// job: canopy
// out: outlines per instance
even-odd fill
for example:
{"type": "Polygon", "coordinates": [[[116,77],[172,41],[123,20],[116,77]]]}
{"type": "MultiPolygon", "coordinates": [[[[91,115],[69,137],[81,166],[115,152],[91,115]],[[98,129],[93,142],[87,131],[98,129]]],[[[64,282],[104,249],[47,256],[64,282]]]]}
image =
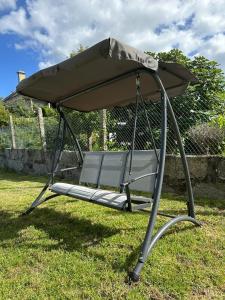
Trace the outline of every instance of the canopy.
{"type": "Polygon", "coordinates": [[[135,101],[135,81],[137,72],[140,72],[142,94],[146,100],[156,100],[160,99],[160,90],[154,78],[147,73],[152,72],[158,72],[161,79],[167,92],[170,97],[178,96],[184,92],[189,82],[195,81],[194,77],[186,68],[179,64],[175,63],[167,63],[159,62],[152,57],[112,38],[108,38],[89,48],[81,53],[58,64],[42,70],[23,80],[17,85],[17,92],[23,95],[44,101],[57,104],[77,110],[82,111],[89,111],[106,108],[126,105],[135,101]]]}

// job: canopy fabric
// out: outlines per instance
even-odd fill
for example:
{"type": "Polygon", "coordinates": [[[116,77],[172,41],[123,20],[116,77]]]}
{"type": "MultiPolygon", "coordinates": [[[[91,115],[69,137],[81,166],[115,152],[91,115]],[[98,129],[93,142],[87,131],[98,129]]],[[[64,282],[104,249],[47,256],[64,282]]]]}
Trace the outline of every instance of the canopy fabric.
{"type": "MultiPolygon", "coordinates": [[[[158,73],[170,97],[177,96],[184,92],[189,82],[195,81],[194,77],[186,68],[179,64],[175,63],[165,63],[159,62],[152,57],[120,42],[112,38],[108,38],[91,47],[79,54],[58,64],[42,70],[23,80],[17,85],[17,92],[23,95],[44,101],[57,104],[77,110],[82,111],[90,111],[100,109],[126,105],[135,101],[136,88],[135,86],[136,74],[138,70],[143,70],[158,73]],[[90,88],[104,82],[115,78],[119,79],[93,89],[90,88]],[[127,76],[119,77],[124,74],[128,74],[127,76]]],[[[153,77],[146,72],[140,72],[142,94],[146,100],[156,100],[160,99],[160,91],[153,77]]]]}

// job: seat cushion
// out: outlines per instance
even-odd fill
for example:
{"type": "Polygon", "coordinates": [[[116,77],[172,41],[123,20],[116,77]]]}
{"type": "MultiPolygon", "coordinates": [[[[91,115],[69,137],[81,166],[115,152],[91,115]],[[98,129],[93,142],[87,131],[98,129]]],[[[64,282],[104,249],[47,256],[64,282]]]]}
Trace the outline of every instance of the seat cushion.
{"type": "Polygon", "coordinates": [[[72,196],[76,198],[76,197],[80,199],[89,200],[93,197],[92,196],[97,190],[95,189],[82,186],[69,184],[63,183],[54,183],[50,188],[51,191],[57,193],[57,194],[68,195],[72,196]]]}
{"type": "Polygon", "coordinates": [[[118,193],[111,191],[98,189],[93,195],[91,200],[96,203],[103,205],[120,209],[124,209],[125,208],[127,199],[126,194],[122,193],[118,193]]]}
{"type": "Polygon", "coordinates": [[[114,208],[123,210],[126,206],[127,200],[126,194],[122,193],[118,193],[111,191],[91,188],[78,185],[75,185],[63,183],[54,183],[50,188],[51,191],[55,193],[63,195],[67,195],[75,198],[92,202],[101,205],[114,208]]]}

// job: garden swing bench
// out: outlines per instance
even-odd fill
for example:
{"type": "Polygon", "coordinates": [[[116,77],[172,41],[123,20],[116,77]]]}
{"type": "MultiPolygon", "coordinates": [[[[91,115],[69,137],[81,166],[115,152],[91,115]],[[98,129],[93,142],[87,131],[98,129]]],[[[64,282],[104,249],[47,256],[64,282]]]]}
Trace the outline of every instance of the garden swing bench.
{"type": "Polygon", "coordinates": [[[153,247],[162,235],[173,225],[182,221],[188,221],[200,226],[195,217],[194,202],[188,166],[178,126],[169,98],[182,94],[185,90],[189,82],[194,82],[195,78],[189,71],[179,64],[158,62],[150,56],[141,52],[114,39],[110,38],[100,42],[92,47],[65,61],[40,71],[19,83],[16,90],[20,94],[51,103],[59,113],[59,121],[56,145],[54,151],[50,178],[32,205],[23,215],[27,215],[42,203],[60,195],[65,195],[115,209],[129,212],[143,210],[147,207],[151,207],[149,221],[137,264],[129,276],[132,281],[138,281],[143,266],[153,247]],[[112,152],[88,152],[83,155],[78,141],[62,108],[69,108],[84,112],[127,105],[135,102],[135,113],[131,147],[130,151],[112,152]],[[153,237],[153,231],[158,211],[162,187],[165,163],[167,134],[167,112],[169,112],[180,153],[185,176],[188,195],[187,206],[187,215],[176,216],[166,215],[172,219],[159,229],[153,237]],[[150,121],[148,117],[145,104],[149,101],[161,101],[161,126],[160,149],[156,149],[154,138],[152,142],[154,149],[148,150],[135,150],[135,143],[138,109],[143,108],[147,120],[148,128],[153,139],[150,121]],[[58,170],[59,164],[64,147],[66,131],[70,135],[78,152],[78,157],[81,170],[79,185],[75,185],[59,182],[54,183],[55,174],[59,171],[65,171],[74,167],[58,170]],[[131,191],[142,191],[151,193],[152,197],[137,196],[132,194],[131,191]],[[109,190],[103,187],[118,188],[118,192],[109,190]],[[53,192],[50,196],[44,197],[47,190],[53,192]]]}

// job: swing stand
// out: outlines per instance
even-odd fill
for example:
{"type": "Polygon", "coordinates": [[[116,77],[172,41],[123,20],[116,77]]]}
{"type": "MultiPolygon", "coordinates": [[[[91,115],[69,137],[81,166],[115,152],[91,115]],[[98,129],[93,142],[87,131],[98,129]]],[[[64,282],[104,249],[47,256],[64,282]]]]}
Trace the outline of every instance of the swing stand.
{"type": "Polygon", "coordinates": [[[148,224],[136,266],[129,276],[129,281],[138,281],[143,267],[155,244],[173,225],[185,221],[190,222],[198,226],[202,225],[195,218],[194,200],[188,166],[179,129],[168,94],[172,96],[180,95],[187,88],[187,83],[196,80],[183,66],[176,64],[157,63],[153,58],[119,42],[113,39],[105,40],[70,59],[41,73],[37,73],[35,77],[28,78],[17,87],[19,93],[44,100],[50,89],[46,90],[46,86],[55,87],[62,79],[62,86],[57,89],[57,93],[52,92],[52,97],[55,101],[50,101],[59,113],[59,123],[50,176],[49,180],[31,206],[23,215],[28,215],[39,205],[53,198],[64,195],[92,203],[127,212],[142,211],[150,207],[148,224]],[[69,107],[81,111],[87,111],[129,104],[135,102],[135,111],[131,147],[130,151],[110,152],[91,152],[83,153],[64,112],[62,107],[69,107]],[[188,197],[187,204],[187,215],[173,216],[159,212],[159,207],[162,188],[165,164],[167,137],[167,118],[169,114],[178,146],[185,177],[188,197]],[[56,174],[76,168],[77,166],[59,170],[59,164],[65,144],[65,137],[67,133],[70,137],[73,143],[78,162],[78,168],[82,168],[78,185],[74,185],[55,181],[56,174]],[[147,111],[146,104],[150,97],[157,99],[161,102],[161,123],[160,150],[156,147],[147,111]],[[136,134],[139,108],[143,110],[154,150],[135,150],[136,134]],[[157,218],[159,214],[171,218],[158,231],[154,236],[153,232],[157,218]],[[81,76],[91,61],[88,80],[81,76]],[[150,197],[139,196],[135,195],[135,191],[142,191],[150,193],[150,197]],[[77,85],[71,93],[73,85],[71,79],[72,73],[77,79],[77,85]],[[101,79],[98,71],[101,67],[108,71],[101,79]],[[132,95],[133,87],[136,81],[136,96],[132,95]],[[65,85],[71,94],[65,96],[65,85]],[[63,72],[64,68],[70,69],[71,74],[63,72]],[[45,197],[46,191],[52,191],[51,195],[45,197]],[[112,187],[113,191],[104,189],[105,186],[112,187]],[[160,75],[165,81],[166,90],[161,80],[160,75]],[[114,95],[116,90],[119,94],[118,97],[114,95]],[[125,93],[121,92],[125,84],[125,93]],[[105,100],[99,99],[100,94],[105,100]]]}

